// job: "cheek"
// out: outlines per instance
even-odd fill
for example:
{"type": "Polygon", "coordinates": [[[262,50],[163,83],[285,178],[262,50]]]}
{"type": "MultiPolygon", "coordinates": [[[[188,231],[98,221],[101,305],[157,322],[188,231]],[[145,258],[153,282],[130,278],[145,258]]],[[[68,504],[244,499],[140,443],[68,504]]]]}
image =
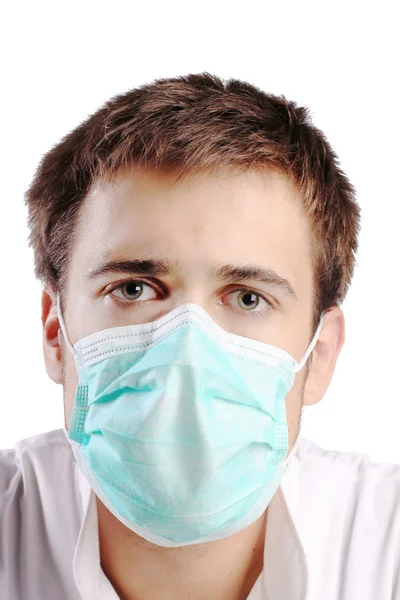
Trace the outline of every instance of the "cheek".
{"type": "Polygon", "coordinates": [[[303,380],[304,375],[299,373],[296,377],[293,386],[286,397],[285,401],[286,407],[286,415],[288,427],[289,439],[289,451],[290,451],[297,436],[302,404],[303,380]]]}

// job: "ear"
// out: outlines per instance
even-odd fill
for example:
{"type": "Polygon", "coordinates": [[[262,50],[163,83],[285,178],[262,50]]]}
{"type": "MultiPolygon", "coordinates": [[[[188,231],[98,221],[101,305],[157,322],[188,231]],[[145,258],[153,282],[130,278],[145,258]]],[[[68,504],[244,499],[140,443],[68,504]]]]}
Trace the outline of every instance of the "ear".
{"type": "Polygon", "coordinates": [[[42,299],[41,303],[42,309],[42,313],[41,317],[43,328],[43,349],[46,371],[50,378],[57,384],[62,384],[62,350],[60,342],[59,332],[60,328],[57,313],[57,294],[53,286],[49,284],[45,286],[42,292],[42,299]]]}
{"type": "Polygon", "coordinates": [[[311,364],[304,388],[304,405],[312,405],[318,403],[323,397],[327,390],[333,375],[338,357],[345,341],[345,321],[343,312],[338,306],[332,306],[325,314],[323,318],[323,323],[319,337],[311,356],[311,364]]]}

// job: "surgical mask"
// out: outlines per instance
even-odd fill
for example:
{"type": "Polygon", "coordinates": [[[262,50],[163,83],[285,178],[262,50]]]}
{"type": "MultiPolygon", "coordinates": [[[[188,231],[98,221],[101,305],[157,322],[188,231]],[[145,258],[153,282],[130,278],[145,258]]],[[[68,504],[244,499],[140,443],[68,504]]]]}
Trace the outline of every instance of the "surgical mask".
{"type": "Polygon", "coordinates": [[[129,529],[150,542],[165,547],[177,547],[213,541],[230,536],[244,529],[261,517],[278,488],[299,440],[289,455],[285,399],[294,382],[295,373],[301,370],[314,347],[321,327],[321,323],[300,365],[287,352],[268,344],[227,332],[215,323],[205,310],[193,303],[183,304],[156,321],[107,329],[85,337],[72,346],[67,334],[58,299],[58,317],[67,344],[73,355],[79,377],[69,431],[67,437],[78,465],[92,489],[111,513],[129,529]]]}

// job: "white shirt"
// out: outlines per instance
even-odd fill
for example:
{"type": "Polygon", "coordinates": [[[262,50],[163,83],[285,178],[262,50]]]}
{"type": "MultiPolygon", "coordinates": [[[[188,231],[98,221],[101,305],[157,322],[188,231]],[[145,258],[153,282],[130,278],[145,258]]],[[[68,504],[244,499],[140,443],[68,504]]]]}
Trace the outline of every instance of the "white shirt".
{"type": "MultiPolygon", "coordinates": [[[[247,600],[400,600],[400,465],[374,464],[364,455],[324,450],[312,442],[302,439],[291,464],[268,508],[263,569],[247,600]]],[[[63,428],[21,440],[12,449],[0,451],[0,600],[117,600],[118,596],[100,566],[95,496],[76,464],[63,428]]]]}

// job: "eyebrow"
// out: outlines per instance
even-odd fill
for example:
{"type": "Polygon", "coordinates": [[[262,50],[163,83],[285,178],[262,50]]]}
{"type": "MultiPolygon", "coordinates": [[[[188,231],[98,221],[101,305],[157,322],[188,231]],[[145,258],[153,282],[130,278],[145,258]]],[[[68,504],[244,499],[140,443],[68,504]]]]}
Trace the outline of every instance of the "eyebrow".
{"type": "MultiPolygon", "coordinates": [[[[151,277],[163,277],[177,275],[181,269],[180,261],[172,262],[166,259],[138,258],[136,259],[122,259],[108,261],[98,266],[87,275],[86,280],[92,281],[106,274],[118,274],[139,275],[151,277]]],[[[238,282],[251,281],[271,285],[280,289],[287,295],[297,300],[297,296],[294,289],[288,279],[281,277],[274,269],[266,268],[253,264],[229,264],[214,263],[210,268],[209,273],[211,277],[221,281],[234,281],[238,282]]]]}

